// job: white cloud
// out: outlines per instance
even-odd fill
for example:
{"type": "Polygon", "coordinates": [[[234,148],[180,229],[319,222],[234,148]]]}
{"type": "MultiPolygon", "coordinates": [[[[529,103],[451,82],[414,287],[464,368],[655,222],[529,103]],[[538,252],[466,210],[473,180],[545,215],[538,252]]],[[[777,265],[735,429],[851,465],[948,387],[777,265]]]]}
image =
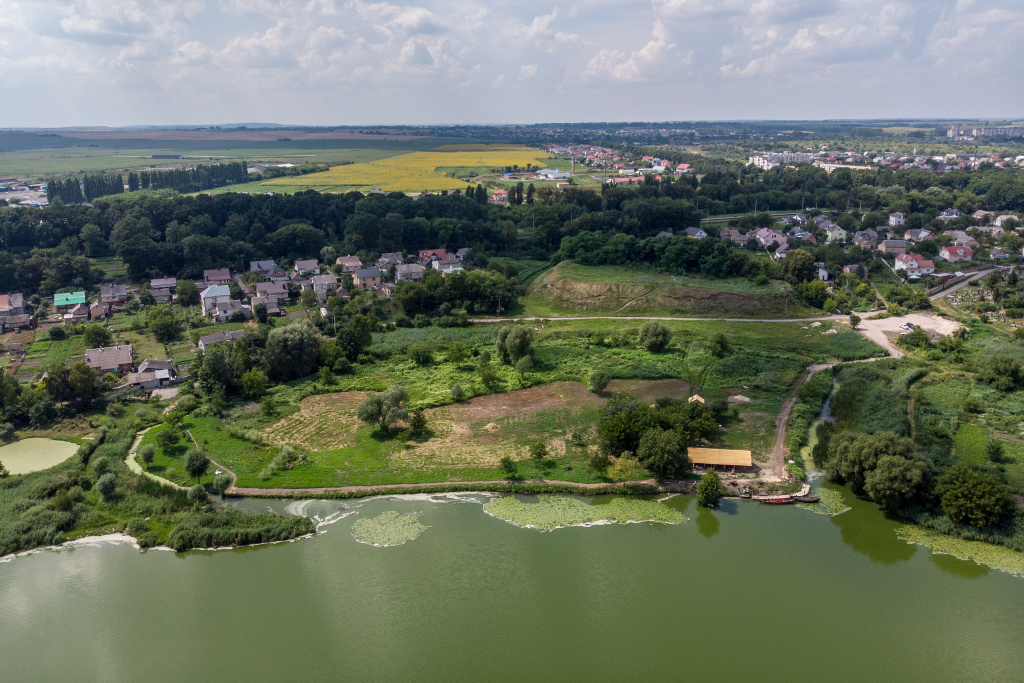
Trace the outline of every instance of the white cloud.
{"type": "Polygon", "coordinates": [[[654,22],[651,39],[641,48],[630,53],[628,58],[623,50],[603,49],[589,61],[582,75],[586,79],[599,79],[603,77],[616,81],[633,82],[645,80],[652,69],[656,67],[664,61],[668,52],[676,46],[670,40],[664,25],[660,19],[654,22]]]}

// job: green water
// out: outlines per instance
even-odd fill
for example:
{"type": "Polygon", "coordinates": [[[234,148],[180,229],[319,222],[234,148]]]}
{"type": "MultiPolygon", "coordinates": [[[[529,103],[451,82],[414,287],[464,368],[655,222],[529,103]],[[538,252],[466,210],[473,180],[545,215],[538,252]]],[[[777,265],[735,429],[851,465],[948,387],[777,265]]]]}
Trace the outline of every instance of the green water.
{"type": "MultiPolygon", "coordinates": [[[[579,680],[934,681],[1019,681],[1024,679],[1024,579],[930,552],[895,539],[892,523],[869,504],[852,500],[853,511],[832,518],[793,508],[727,500],[721,511],[698,510],[689,497],[667,501],[692,520],[677,526],[647,523],[565,528],[546,533],[521,528],[483,513],[480,503],[387,498],[355,503],[315,502],[289,508],[325,519],[344,505],[354,514],[322,527],[324,534],[292,543],[253,549],[177,554],[107,544],[43,552],[0,563],[0,681],[156,681],[579,680]],[[355,542],[350,533],[353,521],[391,511],[418,513],[427,530],[404,545],[382,548],[355,542]]],[[[243,501],[239,505],[262,508],[265,502],[243,501]]]]}

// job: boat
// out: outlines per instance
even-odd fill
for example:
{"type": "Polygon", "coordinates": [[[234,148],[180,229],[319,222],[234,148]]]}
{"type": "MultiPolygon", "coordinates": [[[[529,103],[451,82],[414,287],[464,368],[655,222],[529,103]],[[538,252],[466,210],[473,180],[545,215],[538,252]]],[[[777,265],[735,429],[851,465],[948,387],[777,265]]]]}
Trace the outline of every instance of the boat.
{"type": "Polygon", "coordinates": [[[779,505],[786,504],[790,504],[795,502],[793,498],[789,497],[782,498],[773,498],[769,499],[761,500],[762,503],[769,504],[779,505]]]}
{"type": "Polygon", "coordinates": [[[799,496],[795,497],[795,500],[799,502],[812,503],[816,503],[820,501],[820,499],[818,496],[808,495],[799,496]]]}
{"type": "Polygon", "coordinates": [[[746,491],[741,492],[740,497],[743,499],[751,499],[752,497],[752,493],[748,490],[744,490],[746,491]]]}

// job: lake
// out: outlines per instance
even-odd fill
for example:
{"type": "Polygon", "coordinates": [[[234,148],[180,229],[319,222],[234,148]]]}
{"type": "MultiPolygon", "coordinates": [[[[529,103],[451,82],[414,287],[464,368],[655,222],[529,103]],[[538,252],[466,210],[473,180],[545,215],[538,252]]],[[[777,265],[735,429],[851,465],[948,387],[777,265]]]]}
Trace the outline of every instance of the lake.
{"type": "MultiPolygon", "coordinates": [[[[776,681],[959,680],[1018,681],[1024,679],[1024,579],[909,545],[893,535],[898,524],[846,493],[852,511],[832,518],[792,507],[726,500],[720,511],[698,510],[690,497],[674,497],[665,502],[692,519],[678,526],[647,523],[564,528],[545,533],[515,526],[482,511],[483,494],[452,497],[463,502],[437,502],[425,496],[358,501],[270,502],[273,509],[298,511],[331,521],[316,538],[258,548],[177,554],[106,544],[46,551],[0,563],[0,663],[4,680],[177,681],[184,679],[264,681],[469,680],[738,680],[776,681]],[[387,511],[416,512],[427,530],[403,546],[375,547],[354,541],[351,524],[387,511]]],[[[264,510],[267,501],[242,500],[234,505],[264,510]]]]}

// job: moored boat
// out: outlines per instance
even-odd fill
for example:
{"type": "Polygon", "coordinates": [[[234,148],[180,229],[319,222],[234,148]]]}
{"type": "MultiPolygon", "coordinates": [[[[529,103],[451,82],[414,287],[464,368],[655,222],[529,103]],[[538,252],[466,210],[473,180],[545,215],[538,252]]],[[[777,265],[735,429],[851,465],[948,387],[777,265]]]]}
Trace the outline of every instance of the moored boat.
{"type": "Polygon", "coordinates": [[[820,499],[818,496],[808,495],[799,496],[795,497],[795,500],[799,502],[816,503],[820,501],[820,499]]]}
{"type": "Polygon", "coordinates": [[[782,498],[773,498],[769,499],[761,500],[762,503],[769,504],[777,505],[786,504],[790,504],[794,502],[794,499],[789,497],[782,498]]]}

